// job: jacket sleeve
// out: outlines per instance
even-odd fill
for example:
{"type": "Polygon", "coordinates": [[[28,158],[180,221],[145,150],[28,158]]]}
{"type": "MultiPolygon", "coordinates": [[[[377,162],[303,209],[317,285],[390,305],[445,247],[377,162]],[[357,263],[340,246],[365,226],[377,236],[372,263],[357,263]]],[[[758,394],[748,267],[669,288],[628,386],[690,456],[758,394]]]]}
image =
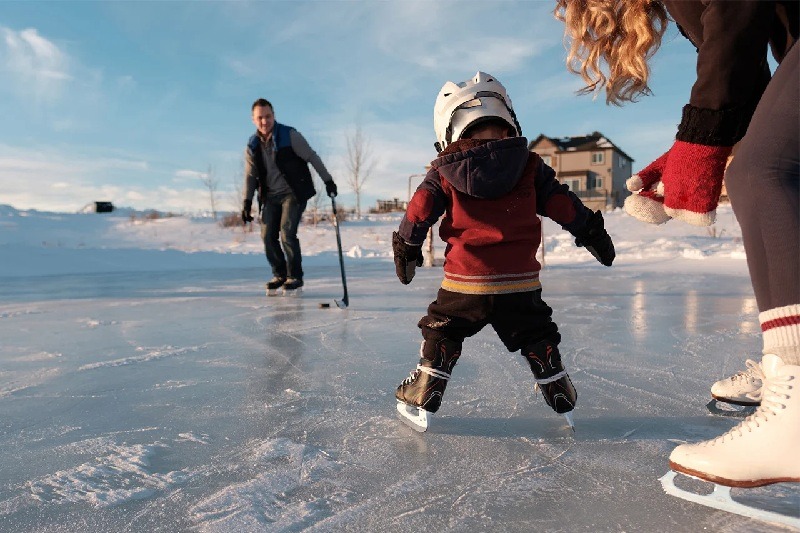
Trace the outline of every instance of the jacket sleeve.
{"type": "Polygon", "coordinates": [[[545,164],[538,155],[532,154],[538,161],[538,166],[536,174],[536,209],[538,214],[545,216],[556,222],[573,235],[585,226],[590,211],[570,189],[567,185],[557,182],[555,170],[545,164]]]}
{"type": "Polygon", "coordinates": [[[255,164],[253,159],[255,156],[249,145],[245,150],[244,155],[244,169],[243,200],[248,201],[252,201],[255,192],[258,187],[258,178],[255,164]]]}
{"type": "MultiPolygon", "coordinates": [[[[774,3],[756,0],[738,1],[702,0],[702,12],[700,16],[702,35],[688,35],[697,49],[696,80],[692,88],[689,104],[684,107],[677,137],[680,141],[716,146],[731,146],[743,137],[758,102],[770,78],[769,68],[766,60],[771,26],[775,9],[774,3]]],[[[689,17],[689,3],[666,2],[670,13],[680,26],[682,17],[689,17]]]]}
{"type": "Polygon", "coordinates": [[[433,226],[444,213],[446,206],[446,194],[442,188],[441,177],[436,169],[431,169],[417,189],[408,206],[399,228],[398,232],[401,238],[409,244],[420,245],[424,242],[429,228],[433,226]]]}
{"type": "Polygon", "coordinates": [[[302,159],[308,163],[310,163],[324,182],[332,182],[333,178],[324,165],[320,157],[310,146],[304,137],[297,130],[292,129],[290,133],[290,138],[292,150],[302,159]]]}

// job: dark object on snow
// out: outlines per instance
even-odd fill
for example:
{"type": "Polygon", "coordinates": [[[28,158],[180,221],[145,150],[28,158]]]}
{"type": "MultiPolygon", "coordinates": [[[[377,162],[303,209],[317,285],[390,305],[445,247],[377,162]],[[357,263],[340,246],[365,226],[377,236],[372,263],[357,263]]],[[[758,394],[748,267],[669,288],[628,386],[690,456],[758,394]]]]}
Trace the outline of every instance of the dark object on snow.
{"type": "Polygon", "coordinates": [[[95,201],[95,213],[107,213],[114,212],[115,208],[112,202],[104,201],[95,201]]]}

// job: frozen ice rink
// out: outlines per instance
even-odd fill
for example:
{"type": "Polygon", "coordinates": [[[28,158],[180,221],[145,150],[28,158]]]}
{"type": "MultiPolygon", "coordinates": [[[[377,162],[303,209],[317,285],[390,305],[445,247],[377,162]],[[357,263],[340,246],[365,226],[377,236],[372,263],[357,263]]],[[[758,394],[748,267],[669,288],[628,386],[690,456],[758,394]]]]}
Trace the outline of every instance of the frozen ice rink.
{"type": "MultiPolygon", "coordinates": [[[[550,266],[542,274],[544,293],[563,335],[561,350],[578,394],[574,435],[533,389],[532,375],[520,355],[508,353],[490,328],[467,340],[441,408],[427,434],[418,434],[400,422],[395,411],[394,388],[416,365],[420,336],[416,324],[439,287],[441,268],[421,269],[410,287],[395,280],[391,260],[348,262],[349,310],[318,307],[343,295],[336,263],[307,267],[305,296],[298,298],[264,298],[265,267],[3,278],[0,289],[0,528],[3,532],[220,531],[636,531],[659,532],[706,531],[747,532],[785,529],[666,496],[657,480],[668,470],[667,457],[676,443],[713,438],[735,425],[739,419],[710,415],[705,408],[711,382],[743,368],[744,358],[757,358],[760,345],[756,308],[747,275],[672,272],[668,261],[604,268],[590,263],[550,266]]],[[[798,485],[783,485],[732,492],[737,499],[788,515],[800,513],[798,485]]]]}

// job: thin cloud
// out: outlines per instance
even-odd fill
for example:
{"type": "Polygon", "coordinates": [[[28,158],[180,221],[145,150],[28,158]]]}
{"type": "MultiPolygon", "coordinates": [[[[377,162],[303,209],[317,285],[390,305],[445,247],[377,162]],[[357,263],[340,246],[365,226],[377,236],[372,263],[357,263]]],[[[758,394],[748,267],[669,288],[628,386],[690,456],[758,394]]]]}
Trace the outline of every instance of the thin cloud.
{"type": "Polygon", "coordinates": [[[457,47],[445,47],[432,50],[428,50],[425,46],[411,46],[406,48],[408,54],[404,53],[403,57],[409,62],[419,67],[434,70],[446,64],[449,70],[460,70],[467,72],[481,68],[499,73],[517,70],[538,54],[537,48],[528,39],[518,39],[506,37],[490,37],[475,38],[468,48],[457,47]]]}
{"type": "Polygon", "coordinates": [[[70,58],[52,42],[39,34],[35,27],[18,31],[5,27],[0,27],[3,36],[0,66],[18,90],[33,96],[38,102],[59,97],[65,83],[73,79],[70,69],[70,58]]]}
{"type": "MultiPolygon", "coordinates": [[[[106,157],[92,157],[48,150],[45,158],[42,150],[22,148],[0,144],[0,204],[9,204],[20,208],[62,211],[76,211],[93,201],[112,201],[119,206],[177,212],[197,212],[207,208],[208,194],[199,182],[194,186],[186,187],[148,186],[149,177],[157,174],[148,162],[132,158],[106,157]]],[[[202,175],[192,170],[182,170],[183,175],[202,175]]]]}
{"type": "Polygon", "coordinates": [[[193,179],[205,178],[208,174],[207,172],[203,172],[192,170],[182,169],[175,172],[175,177],[182,180],[193,179]]]}

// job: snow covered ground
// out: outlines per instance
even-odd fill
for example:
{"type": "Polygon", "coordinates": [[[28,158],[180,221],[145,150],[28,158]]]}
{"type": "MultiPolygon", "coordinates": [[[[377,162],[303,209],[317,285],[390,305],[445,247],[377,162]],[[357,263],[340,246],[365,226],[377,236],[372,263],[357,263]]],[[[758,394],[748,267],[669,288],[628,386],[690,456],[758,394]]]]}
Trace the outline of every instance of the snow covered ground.
{"type": "MultiPolygon", "coordinates": [[[[143,222],[126,216],[29,212],[0,208],[0,531],[288,531],[782,531],[777,527],[666,496],[657,479],[668,470],[667,455],[677,443],[714,437],[734,425],[738,419],[709,415],[705,408],[711,382],[743,368],[743,360],[759,355],[760,335],[738,227],[729,208],[723,207],[712,231],[673,222],[659,228],[643,225],[617,211],[605,216],[618,253],[614,267],[604,268],[553,223],[545,224],[544,295],[563,334],[562,352],[579,396],[574,435],[534,392],[531,374],[518,354],[509,354],[489,328],[467,341],[442,406],[427,434],[417,434],[396,419],[393,390],[415,365],[420,337],[416,324],[439,287],[441,267],[423,268],[409,287],[395,279],[390,240],[398,215],[344,222],[341,228],[351,306],[345,310],[318,307],[343,295],[332,226],[301,226],[307,285],[302,298],[265,298],[262,283],[269,277],[258,234],[222,228],[207,219],[174,218],[143,222]]],[[[798,485],[783,485],[732,492],[737,499],[785,514],[800,514],[798,485]]]]}

